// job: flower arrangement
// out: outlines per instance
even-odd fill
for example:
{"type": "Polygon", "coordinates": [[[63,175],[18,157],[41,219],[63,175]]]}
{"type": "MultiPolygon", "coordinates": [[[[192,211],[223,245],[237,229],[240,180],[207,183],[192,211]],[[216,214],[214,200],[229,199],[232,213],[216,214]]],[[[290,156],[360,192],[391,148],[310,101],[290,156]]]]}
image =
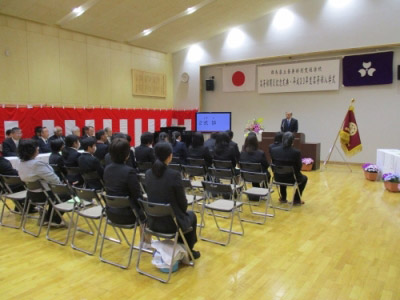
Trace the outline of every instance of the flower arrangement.
{"type": "Polygon", "coordinates": [[[314,162],[315,161],[311,158],[303,158],[302,160],[302,164],[309,165],[313,164],[314,162]]]}
{"type": "Polygon", "coordinates": [[[383,181],[385,182],[400,183],[400,177],[392,173],[385,173],[387,174],[383,174],[382,177],[383,181]]]}
{"type": "Polygon", "coordinates": [[[367,163],[362,166],[362,167],[364,171],[371,173],[378,173],[379,171],[379,170],[378,166],[370,163],[367,163]]]}
{"type": "Polygon", "coordinates": [[[244,136],[247,137],[247,136],[250,132],[261,133],[264,129],[263,125],[262,127],[263,118],[259,118],[257,119],[249,120],[247,123],[247,124],[244,131],[245,132],[244,136]]]}

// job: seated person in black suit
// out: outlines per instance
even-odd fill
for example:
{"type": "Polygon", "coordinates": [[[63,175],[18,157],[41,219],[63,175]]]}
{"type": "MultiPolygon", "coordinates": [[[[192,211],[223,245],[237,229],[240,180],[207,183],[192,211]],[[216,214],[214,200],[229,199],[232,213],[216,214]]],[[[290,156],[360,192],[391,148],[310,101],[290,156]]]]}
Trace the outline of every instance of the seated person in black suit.
{"type": "Polygon", "coordinates": [[[74,126],[71,130],[71,134],[76,136],[79,137],[80,137],[80,128],[76,126],[74,126]]]}
{"type": "MultiPolygon", "coordinates": [[[[60,154],[63,150],[65,146],[63,140],[61,139],[55,139],[50,142],[51,152],[51,154],[49,158],[49,164],[52,165],[56,165],[60,168],[62,173],[63,173],[66,177],[67,173],[65,169],[65,165],[64,160],[61,154],[60,154]]],[[[62,180],[62,176],[59,172],[55,172],[58,177],[62,180]]]]}
{"type": "Polygon", "coordinates": [[[88,173],[97,172],[100,179],[87,180],[86,184],[86,188],[100,190],[103,188],[101,181],[100,181],[103,177],[104,170],[99,160],[93,155],[96,150],[96,140],[93,138],[87,138],[82,140],[82,145],[84,152],[79,156],[78,161],[79,169],[82,174],[88,173]]]}
{"type": "MultiPolygon", "coordinates": [[[[192,230],[184,234],[189,247],[192,251],[194,258],[200,258],[200,252],[192,249],[197,241],[196,229],[197,225],[197,219],[195,214],[191,211],[187,211],[187,201],[184,189],[182,183],[181,174],[177,171],[167,167],[172,160],[172,146],[168,143],[156,143],[155,150],[156,160],[152,168],[146,172],[145,180],[147,189],[148,201],[156,203],[170,203],[173,210],[176,216],[177,221],[183,232],[187,231],[191,226],[192,230]]],[[[168,218],[160,219],[154,219],[148,218],[148,224],[149,228],[159,232],[169,233],[176,231],[176,226],[172,219],[168,218]]]]}
{"type": "Polygon", "coordinates": [[[39,152],[42,153],[47,153],[51,152],[49,140],[48,141],[49,135],[49,131],[47,127],[42,127],[41,134],[37,141],[39,146],[39,152]]]}
{"type": "Polygon", "coordinates": [[[65,139],[66,138],[62,135],[63,133],[63,131],[61,127],[60,126],[56,126],[54,129],[54,133],[49,139],[50,142],[54,140],[61,139],[63,142],[65,139]]]}
{"type": "Polygon", "coordinates": [[[187,158],[188,154],[186,144],[182,142],[181,141],[181,133],[177,131],[174,131],[172,135],[172,142],[171,142],[173,149],[173,157],[179,158],[181,164],[186,164],[187,162],[187,158]]]}
{"type": "Polygon", "coordinates": [[[154,163],[155,159],[154,153],[154,149],[151,146],[153,142],[153,134],[149,132],[146,132],[141,135],[141,145],[135,148],[135,153],[136,161],[139,162],[149,162],[154,163]]]}
{"type": "MultiPolygon", "coordinates": [[[[126,164],[131,167],[136,169],[136,161],[135,154],[130,147],[130,152],[129,159],[125,161],[125,165],[126,164]]],[[[114,133],[111,140],[112,141],[117,138],[121,138],[127,140],[130,145],[131,139],[132,138],[128,135],[123,133],[114,133]]],[[[113,162],[112,161],[110,153],[107,153],[104,160],[105,162],[105,166],[106,166],[113,162]]]]}
{"type": "Polygon", "coordinates": [[[282,143],[283,132],[277,132],[275,135],[274,139],[274,143],[269,145],[269,152],[271,156],[271,150],[276,147],[281,145],[282,143]]]}
{"type": "MultiPolygon", "coordinates": [[[[308,178],[300,172],[302,165],[301,159],[301,155],[300,151],[292,147],[294,136],[291,132],[287,132],[283,134],[282,145],[276,147],[271,150],[271,155],[273,164],[280,166],[292,166],[294,170],[297,181],[299,185],[300,195],[297,191],[294,198],[294,205],[300,205],[305,203],[302,200],[300,203],[300,197],[307,183],[308,178]]],[[[291,175],[287,177],[285,176],[280,176],[276,175],[275,180],[279,182],[280,181],[282,182],[293,183],[293,178],[291,175]]],[[[286,186],[280,186],[281,197],[280,201],[284,203],[287,202],[286,195],[286,186]]]]}
{"type": "Polygon", "coordinates": [[[7,129],[5,135],[6,138],[10,138],[11,136],[11,132],[12,130],[11,129],[7,129]]]}
{"type": "Polygon", "coordinates": [[[191,158],[200,159],[204,159],[205,162],[207,167],[210,167],[212,164],[212,157],[208,148],[204,146],[204,139],[203,135],[199,132],[195,132],[192,136],[192,143],[189,148],[188,153],[188,157],[191,158]]]}
{"type": "Polygon", "coordinates": [[[42,130],[43,127],[41,126],[36,126],[34,130],[34,136],[32,136],[32,139],[38,141],[40,139],[42,130]]]}
{"type": "MultiPolygon", "coordinates": [[[[66,143],[65,147],[62,152],[62,156],[64,160],[65,166],[66,167],[78,167],[78,158],[82,154],[78,152],[79,147],[80,149],[80,144],[79,139],[77,136],[73,135],[68,135],[65,139],[65,143],[66,143]]],[[[78,186],[82,186],[83,184],[83,178],[78,174],[68,174],[67,177],[69,183],[78,186]]]]}
{"type": "Polygon", "coordinates": [[[161,132],[158,137],[157,143],[160,142],[169,142],[168,138],[168,134],[165,132],[161,132]]]}
{"type": "Polygon", "coordinates": [[[213,132],[208,140],[204,142],[204,146],[208,148],[211,155],[213,155],[213,154],[215,150],[215,146],[216,140],[218,133],[214,132],[213,132]]]}
{"type": "Polygon", "coordinates": [[[235,152],[236,161],[239,161],[240,155],[240,153],[239,148],[237,143],[232,140],[234,135],[233,131],[229,130],[226,131],[226,132],[228,135],[230,139],[230,144],[229,142],[230,147],[234,148],[235,152]]]}
{"type": "MultiPolygon", "coordinates": [[[[230,144],[230,140],[229,135],[225,132],[220,132],[222,133],[218,133],[216,139],[215,150],[213,159],[216,160],[231,161],[232,165],[232,169],[233,167],[235,169],[238,162],[237,161],[236,149],[232,146],[230,144]]],[[[236,170],[235,170],[238,176],[239,172],[240,171],[236,170]]]]}
{"type": "Polygon", "coordinates": [[[4,140],[2,146],[3,156],[7,157],[10,156],[17,156],[17,148],[21,139],[22,135],[22,132],[20,128],[16,127],[15,127],[11,129],[11,137],[4,140]]]}
{"type": "Polygon", "coordinates": [[[103,130],[98,130],[95,135],[97,140],[96,145],[96,151],[94,154],[95,157],[104,165],[104,162],[105,156],[108,152],[109,147],[106,132],[103,130]]]}

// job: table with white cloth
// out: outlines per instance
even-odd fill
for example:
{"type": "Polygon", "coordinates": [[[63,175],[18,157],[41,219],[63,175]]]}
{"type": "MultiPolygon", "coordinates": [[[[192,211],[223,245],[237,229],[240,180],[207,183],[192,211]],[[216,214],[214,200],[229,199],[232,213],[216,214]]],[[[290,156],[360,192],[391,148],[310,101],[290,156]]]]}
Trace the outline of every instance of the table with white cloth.
{"type": "MultiPolygon", "coordinates": [[[[12,157],[4,157],[10,161],[13,167],[13,168],[18,170],[18,167],[20,163],[20,161],[19,157],[15,156],[10,156],[12,157]]],[[[42,153],[44,154],[40,154],[35,158],[37,159],[44,162],[48,163],[49,162],[49,158],[51,153],[42,153]]]]}
{"type": "Polygon", "coordinates": [[[382,174],[389,173],[393,173],[397,175],[400,175],[400,150],[398,149],[377,149],[377,157],[376,164],[382,174]]]}

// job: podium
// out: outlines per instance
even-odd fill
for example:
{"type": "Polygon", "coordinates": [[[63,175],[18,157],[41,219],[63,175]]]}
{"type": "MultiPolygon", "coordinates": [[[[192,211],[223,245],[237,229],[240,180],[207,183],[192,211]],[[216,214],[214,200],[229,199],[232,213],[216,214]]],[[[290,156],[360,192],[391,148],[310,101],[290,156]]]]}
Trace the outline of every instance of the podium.
{"type": "MultiPolygon", "coordinates": [[[[318,170],[320,167],[320,143],[305,143],[305,133],[295,133],[294,138],[293,147],[301,151],[302,158],[312,158],[314,161],[313,170],[318,170]]],[[[277,132],[262,132],[262,139],[260,143],[259,142],[260,149],[264,151],[268,160],[271,161],[269,150],[269,145],[274,143],[274,139],[277,132]]]]}

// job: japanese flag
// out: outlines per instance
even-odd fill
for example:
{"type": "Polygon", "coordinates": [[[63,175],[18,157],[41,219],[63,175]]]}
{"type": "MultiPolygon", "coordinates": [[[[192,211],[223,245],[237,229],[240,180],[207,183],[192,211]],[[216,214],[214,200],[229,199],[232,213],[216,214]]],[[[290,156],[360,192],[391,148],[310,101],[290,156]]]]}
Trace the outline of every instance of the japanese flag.
{"type": "Polygon", "coordinates": [[[254,91],[255,87],[256,65],[241,65],[225,67],[223,69],[223,92],[249,91],[254,91]]]}

